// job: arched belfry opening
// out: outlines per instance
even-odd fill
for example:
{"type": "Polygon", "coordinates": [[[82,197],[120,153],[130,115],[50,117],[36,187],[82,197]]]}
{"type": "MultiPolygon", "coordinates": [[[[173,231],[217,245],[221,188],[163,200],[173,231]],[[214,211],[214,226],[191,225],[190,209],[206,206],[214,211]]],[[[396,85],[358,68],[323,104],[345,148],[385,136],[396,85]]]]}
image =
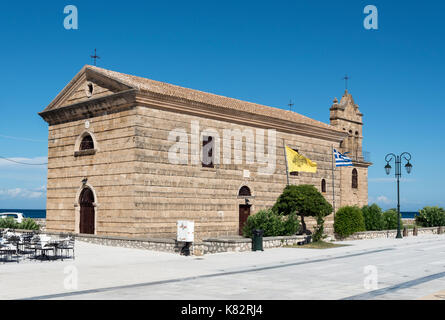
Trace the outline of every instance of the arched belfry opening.
{"type": "Polygon", "coordinates": [[[95,209],[94,202],[95,204],[94,193],[90,188],[86,187],[82,191],[79,198],[80,212],[80,219],[79,232],[82,234],[95,234],[95,209]]]}

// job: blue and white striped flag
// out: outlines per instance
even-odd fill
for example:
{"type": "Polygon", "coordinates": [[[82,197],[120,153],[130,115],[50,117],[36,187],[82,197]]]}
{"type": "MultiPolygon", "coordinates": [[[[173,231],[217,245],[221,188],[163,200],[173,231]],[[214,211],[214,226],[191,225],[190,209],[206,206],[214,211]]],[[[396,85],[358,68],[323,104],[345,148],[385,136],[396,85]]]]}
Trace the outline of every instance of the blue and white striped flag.
{"type": "Polygon", "coordinates": [[[342,167],[349,166],[353,166],[352,161],[347,155],[346,157],[346,153],[344,154],[341,153],[334,149],[335,163],[336,167],[342,167]]]}

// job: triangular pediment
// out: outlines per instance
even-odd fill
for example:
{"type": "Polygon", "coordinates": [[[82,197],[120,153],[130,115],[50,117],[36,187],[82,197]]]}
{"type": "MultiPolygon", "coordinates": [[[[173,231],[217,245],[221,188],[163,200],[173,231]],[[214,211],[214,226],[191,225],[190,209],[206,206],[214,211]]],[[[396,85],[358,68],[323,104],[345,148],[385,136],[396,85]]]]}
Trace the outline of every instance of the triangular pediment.
{"type": "Polygon", "coordinates": [[[48,106],[44,111],[44,112],[88,101],[99,98],[101,98],[131,89],[132,87],[109,77],[96,71],[89,66],[85,66],[67,85],[48,106]]]}

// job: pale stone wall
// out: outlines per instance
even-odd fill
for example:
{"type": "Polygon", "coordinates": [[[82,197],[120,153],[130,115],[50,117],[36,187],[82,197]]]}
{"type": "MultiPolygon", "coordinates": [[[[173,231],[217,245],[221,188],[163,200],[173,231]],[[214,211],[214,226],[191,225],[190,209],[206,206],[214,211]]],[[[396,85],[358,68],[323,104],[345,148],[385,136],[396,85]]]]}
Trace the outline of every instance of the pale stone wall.
{"type": "MultiPolygon", "coordinates": [[[[244,185],[248,186],[255,198],[250,200],[252,205],[251,214],[255,214],[258,210],[271,207],[286,185],[286,175],[282,139],[292,148],[297,148],[302,154],[318,163],[317,174],[301,173],[297,177],[291,176],[290,180],[291,184],[313,184],[321,191],[321,180],[326,179],[327,186],[326,199],[332,203],[332,165],[331,149],[334,142],[277,132],[277,140],[276,169],[275,174],[263,176],[258,173],[258,164],[246,164],[244,154],[243,164],[216,164],[214,168],[202,168],[201,164],[191,164],[191,155],[187,165],[171,164],[168,158],[168,151],[175,142],[168,142],[169,133],[175,129],[182,128],[190,135],[192,121],[199,121],[200,131],[211,128],[217,131],[222,141],[224,129],[251,129],[255,133],[256,128],[238,125],[233,123],[142,107],[137,107],[138,116],[136,134],[137,174],[134,182],[136,209],[140,218],[137,235],[149,235],[157,237],[165,237],[174,236],[176,232],[176,222],[183,219],[195,221],[195,237],[200,238],[211,236],[237,235],[239,227],[239,205],[244,203],[244,198],[238,199],[238,191],[244,185]],[[246,179],[243,175],[244,170],[250,170],[250,177],[246,179]]],[[[335,182],[337,191],[336,202],[340,203],[340,189],[339,172],[336,170],[337,177],[335,182]]],[[[331,232],[333,215],[327,217],[326,230],[331,232]]],[[[313,219],[308,219],[308,228],[314,224],[313,219]]],[[[188,148],[191,154],[191,142],[189,137],[188,148]]],[[[244,139],[243,150],[245,151],[247,143],[244,139]]],[[[234,152],[232,143],[232,157],[234,152]]],[[[221,142],[221,152],[223,147],[221,142]]]]}
{"type": "MultiPolygon", "coordinates": [[[[372,231],[358,232],[346,238],[342,238],[336,235],[337,240],[347,241],[354,240],[379,239],[377,238],[395,238],[397,234],[397,230],[386,230],[382,231],[372,231]]],[[[443,227],[431,227],[427,228],[417,228],[417,235],[422,235],[441,234],[444,232],[443,227]]],[[[414,229],[407,229],[407,236],[415,236],[413,233],[414,229]]]]}
{"type": "MultiPolygon", "coordinates": [[[[245,185],[251,189],[253,197],[250,201],[252,214],[262,209],[271,207],[286,185],[286,174],[283,142],[317,163],[319,168],[316,174],[304,173],[290,177],[290,184],[314,184],[321,192],[321,181],[325,178],[327,189],[324,195],[331,205],[333,201],[332,184],[332,147],[338,148],[339,144],[331,141],[281,132],[277,132],[276,169],[273,175],[262,175],[258,174],[259,163],[246,164],[245,149],[253,146],[243,139],[242,164],[216,164],[214,168],[202,168],[201,163],[184,165],[170,163],[167,152],[175,142],[167,139],[173,129],[184,128],[189,136],[188,147],[191,154],[191,121],[199,121],[200,131],[211,128],[217,131],[221,139],[221,154],[223,149],[222,139],[224,129],[252,130],[255,136],[254,144],[257,148],[256,127],[239,125],[232,122],[205,118],[144,107],[136,107],[126,111],[90,118],[90,129],[85,129],[85,120],[49,126],[48,200],[47,205],[47,230],[70,232],[79,232],[79,207],[77,203],[82,187],[82,179],[86,177],[96,196],[96,233],[101,235],[143,237],[175,237],[177,220],[195,220],[196,239],[214,236],[237,235],[239,227],[239,205],[244,203],[244,198],[237,198],[239,189],[245,185]],[[74,153],[80,137],[85,131],[91,132],[95,140],[97,149],[94,155],[75,157],[74,153]],[[244,176],[244,170],[249,170],[250,176],[244,176]]],[[[351,190],[350,175],[344,173],[351,168],[335,169],[336,209],[345,204],[367,204],[367,168],[359,168],[359,188],[357,192],[351,190]]],[[[333,215],[326,218],[326,233],[332,233],[333,215]]],[[[305,219],[310,230],[315,223],[313,219],[305,219]]],[[[235,152],[232,139],[232,158],[235,152]]],[[[267,141],[267,129],[264,136],[267,141]]]]}
{"type": "Polygon", "coordinates": [[[341,206],[352,206],[356,205],[360,207],[368,204],[368,169],[365,167],[359,167],[356,166],[352,167],[340,167],[339,170],[341,173],[341,206]],[[358,174],[358,188],[352,188],[352,173],[353,169],[356,169],[358,174]]]}
{"type": "Polygon", "coordinates": [[[96,214],[96,234],[132,234],[136,223],[134,216],[135,209],[133,183],[135,176],[135,147],[134,132],[135,110],[101,116],[90,119],[90,128],[85,130],[85,120],[50,126],[49,131],[47,207],[47,219],[46,224],[47,230],[70,232],[79,232],[79,208],[77,204],[82,186],[82,180],[86,177],[95,194],[96,214]],[[78,137],[87,130],[92,134],[97,143],[95,155],[74,157],[75,145],[78,137]]]}

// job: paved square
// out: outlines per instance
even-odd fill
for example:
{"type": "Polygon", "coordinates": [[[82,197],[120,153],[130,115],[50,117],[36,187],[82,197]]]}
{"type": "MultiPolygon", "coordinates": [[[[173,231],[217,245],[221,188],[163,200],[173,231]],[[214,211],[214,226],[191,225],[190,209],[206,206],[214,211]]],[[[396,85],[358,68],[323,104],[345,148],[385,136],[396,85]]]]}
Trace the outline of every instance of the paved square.
{"type": "Polygon", "coordinates": [[[80,242],[76,242],[76,260],[44,262],[32,262],[0,264],[1,299],[182,299],[186,300],[201,299],[266,299],[444,299],[445,281],[445,235],[428,235],[398,239],[382,239],[341,242],[350,246],[322,250],[295,248],[270,249],[263,252],[227,253],[196,257],[186,257],[173,254],[131,249],[101,246],[80,242]],[[369,270],[374,270],[378,284],[377,288],[365,287],[365,283],[369,283],[369,270]],[[77,288],[71,287],[77,275],[77,288]]]}

